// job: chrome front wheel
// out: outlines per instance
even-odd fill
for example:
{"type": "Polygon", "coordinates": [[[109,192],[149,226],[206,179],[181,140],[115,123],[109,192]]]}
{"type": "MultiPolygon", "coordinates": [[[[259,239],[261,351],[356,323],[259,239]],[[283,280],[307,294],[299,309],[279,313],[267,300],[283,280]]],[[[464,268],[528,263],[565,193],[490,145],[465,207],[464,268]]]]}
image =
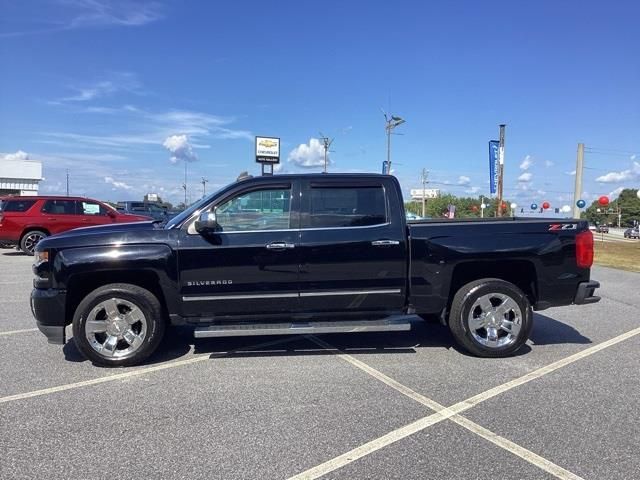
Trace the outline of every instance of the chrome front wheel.
{"type": "Polygon", "coordinates": [[[166,321],[166,312],[160,303],[158,297],[148,290],[137,285],[118,283],[102,286],[86,295],[76,308],[73,320],[73,333],[74,341],[81,353],[95,364],[106,366],[129,366],[141,363],[157,349],[164,334],[166,321]]]}
{"type": "Polygon", "coordinates": [[[118,358],[132,355],[141,347],[147,334],[148,322],[142,310],[133,303],[121,298],[114,297],[97,304],[90,312],[85,323],[85,335],[90,345],[99,355],[109,358],[118,358]]]}

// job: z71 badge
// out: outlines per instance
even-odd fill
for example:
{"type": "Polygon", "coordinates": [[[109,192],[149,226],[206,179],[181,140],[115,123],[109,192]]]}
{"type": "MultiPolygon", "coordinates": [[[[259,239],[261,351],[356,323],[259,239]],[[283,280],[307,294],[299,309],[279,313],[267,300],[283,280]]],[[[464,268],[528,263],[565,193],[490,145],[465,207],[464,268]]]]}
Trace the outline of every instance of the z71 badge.
{"type": "Polygon", "coordinates": [[[548,231],[571,230],[576,230],[577,228],[577,224],[550,224],[548,231]]]}

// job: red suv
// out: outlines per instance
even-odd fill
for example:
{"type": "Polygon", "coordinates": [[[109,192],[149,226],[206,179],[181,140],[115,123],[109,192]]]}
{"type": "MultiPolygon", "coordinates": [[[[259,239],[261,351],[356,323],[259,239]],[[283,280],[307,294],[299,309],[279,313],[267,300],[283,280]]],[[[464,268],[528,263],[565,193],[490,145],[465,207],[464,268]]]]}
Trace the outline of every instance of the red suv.
{"type": "Polygon", "coordinates": [[[18,245],[21,250],[28,254],[33,254],[34,247],[42,238],[76,228],[88,226],[152,220],[150,217],[120,213],[113,208],[101,202],[92,199],[77,197],[39,196],[31,197],[0,197],[0,244],[18,245]]]}

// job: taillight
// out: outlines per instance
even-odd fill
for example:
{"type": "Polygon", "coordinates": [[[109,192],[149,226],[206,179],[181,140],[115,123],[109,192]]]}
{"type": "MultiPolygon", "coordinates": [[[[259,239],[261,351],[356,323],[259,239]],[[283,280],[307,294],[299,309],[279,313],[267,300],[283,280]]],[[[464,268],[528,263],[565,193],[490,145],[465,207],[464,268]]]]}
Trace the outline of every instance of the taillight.
{"type": "Polygon", "coordinates": [[[593,265],[594,248],[593,233],[589,230],[576,234],[576,263],[579,268],[589,268],[593,265]]]}

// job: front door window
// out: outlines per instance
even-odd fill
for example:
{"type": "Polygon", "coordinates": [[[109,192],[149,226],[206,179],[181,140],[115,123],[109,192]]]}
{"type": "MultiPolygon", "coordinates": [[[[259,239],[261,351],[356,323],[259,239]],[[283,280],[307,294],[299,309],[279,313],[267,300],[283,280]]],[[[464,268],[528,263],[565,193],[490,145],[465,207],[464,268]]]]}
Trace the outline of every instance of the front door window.
{"type": "Polygon", "coordinates": [[[285,230],[290,228],[291,189],[270,189],[253,191],[241,194],[216,207],[216,218],[222,232],[235,232],[265,230],[285,230]]]}

